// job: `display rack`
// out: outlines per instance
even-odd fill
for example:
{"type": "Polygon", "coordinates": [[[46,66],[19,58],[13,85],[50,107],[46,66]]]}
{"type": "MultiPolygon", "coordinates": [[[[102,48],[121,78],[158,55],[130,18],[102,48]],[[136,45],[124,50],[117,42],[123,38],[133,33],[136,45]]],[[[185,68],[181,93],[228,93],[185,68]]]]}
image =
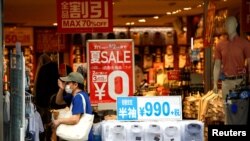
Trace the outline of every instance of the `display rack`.
{"type": "Polygon", "coordinates": [[[10,130],[11,140],[20,141],[24,141],[25,129],[25,85],[24,81],[25,75],[25,67],[24,62],[25,62],[23,54],[21,51],[17,51],[16,54],[10,54],[10,90],[11,94],[10,99],[10,110],[11,108],[10,115],[11,115],[10,130]]]}

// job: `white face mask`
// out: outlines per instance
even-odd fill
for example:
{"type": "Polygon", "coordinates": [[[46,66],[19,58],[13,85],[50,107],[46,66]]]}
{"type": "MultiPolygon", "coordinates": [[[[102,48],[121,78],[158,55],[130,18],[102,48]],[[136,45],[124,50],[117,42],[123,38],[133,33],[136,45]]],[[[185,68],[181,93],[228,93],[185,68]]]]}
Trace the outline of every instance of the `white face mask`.
{"type": "Polygon", "coordinates": [[[66,93],[67,93],[71,94],[73,90],[70,88],[70,85],[66,85],[65,88],[66,93]]]}

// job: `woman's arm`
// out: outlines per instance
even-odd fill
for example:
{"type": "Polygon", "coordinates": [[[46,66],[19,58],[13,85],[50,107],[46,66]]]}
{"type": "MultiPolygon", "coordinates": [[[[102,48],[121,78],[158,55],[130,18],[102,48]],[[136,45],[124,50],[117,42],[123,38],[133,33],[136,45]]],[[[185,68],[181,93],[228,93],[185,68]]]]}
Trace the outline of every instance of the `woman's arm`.
{"type": "Polygon", "coordinates": [[[67,104],[66,103],[63,98],[63,92],[65,87],[65,83],[59,79],[58,78],[58,83],[59,89],[56,96],[56,102],[55,100],[56,104],[61,105],[67,104]]]}

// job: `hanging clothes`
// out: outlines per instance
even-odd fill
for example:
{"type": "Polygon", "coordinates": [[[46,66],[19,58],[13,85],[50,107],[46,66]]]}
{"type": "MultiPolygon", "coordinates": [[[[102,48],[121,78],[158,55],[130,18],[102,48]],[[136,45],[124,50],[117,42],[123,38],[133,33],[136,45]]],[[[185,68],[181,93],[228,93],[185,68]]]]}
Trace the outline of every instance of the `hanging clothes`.
{"type": "Polygon", "coordinates": [[[4,94],[4,104],[3,108],[4,106],[3,110],[4,114],[3,113],[4,117],[5,118],[3,118],[5,123],[8,123],[10,120],[10,95],[9,91],[5,91],[4,94]]]}
{"type": "Polygon", "coordinates": [[[25,115],[27,124],[26,125],[26,136],[25,140],[28,141],[40,141],[40,136],[39,138],[40,133],[44,132],[43,122],[42,121],[41,117],[39,113],[36,109],[36,107],[32,101],[32,96],[30,95],[26,95],[25,102],[25,115]]]}
{"type": "Polygon", "coordinates": [[[9,139],[10,141],[10,95],[9,91],[4,91],[4,95],[3,99],[4,97],[3,101],[4,99],[3,104],[3,113],[4,129],[4,140],[8,141],[9,139]]]}

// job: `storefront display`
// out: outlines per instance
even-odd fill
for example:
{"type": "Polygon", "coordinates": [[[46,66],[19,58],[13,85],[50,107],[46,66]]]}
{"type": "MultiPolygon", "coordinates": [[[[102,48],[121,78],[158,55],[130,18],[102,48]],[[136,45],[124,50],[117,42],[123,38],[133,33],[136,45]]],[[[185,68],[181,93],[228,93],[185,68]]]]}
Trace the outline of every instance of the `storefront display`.
{"type": "Polygon", "coordinates": [[[134,121],[134,122],[110,120],[111,121],[105,121],[101,122],[102,136],[102,141],[118,141],[116,140],[123,141],[194,141],[192,140],[199,141],[203,141],[204,139],[204,132],[203,134],[204,124],[201,122],[196,120],[174,121],[134,121]]]}

